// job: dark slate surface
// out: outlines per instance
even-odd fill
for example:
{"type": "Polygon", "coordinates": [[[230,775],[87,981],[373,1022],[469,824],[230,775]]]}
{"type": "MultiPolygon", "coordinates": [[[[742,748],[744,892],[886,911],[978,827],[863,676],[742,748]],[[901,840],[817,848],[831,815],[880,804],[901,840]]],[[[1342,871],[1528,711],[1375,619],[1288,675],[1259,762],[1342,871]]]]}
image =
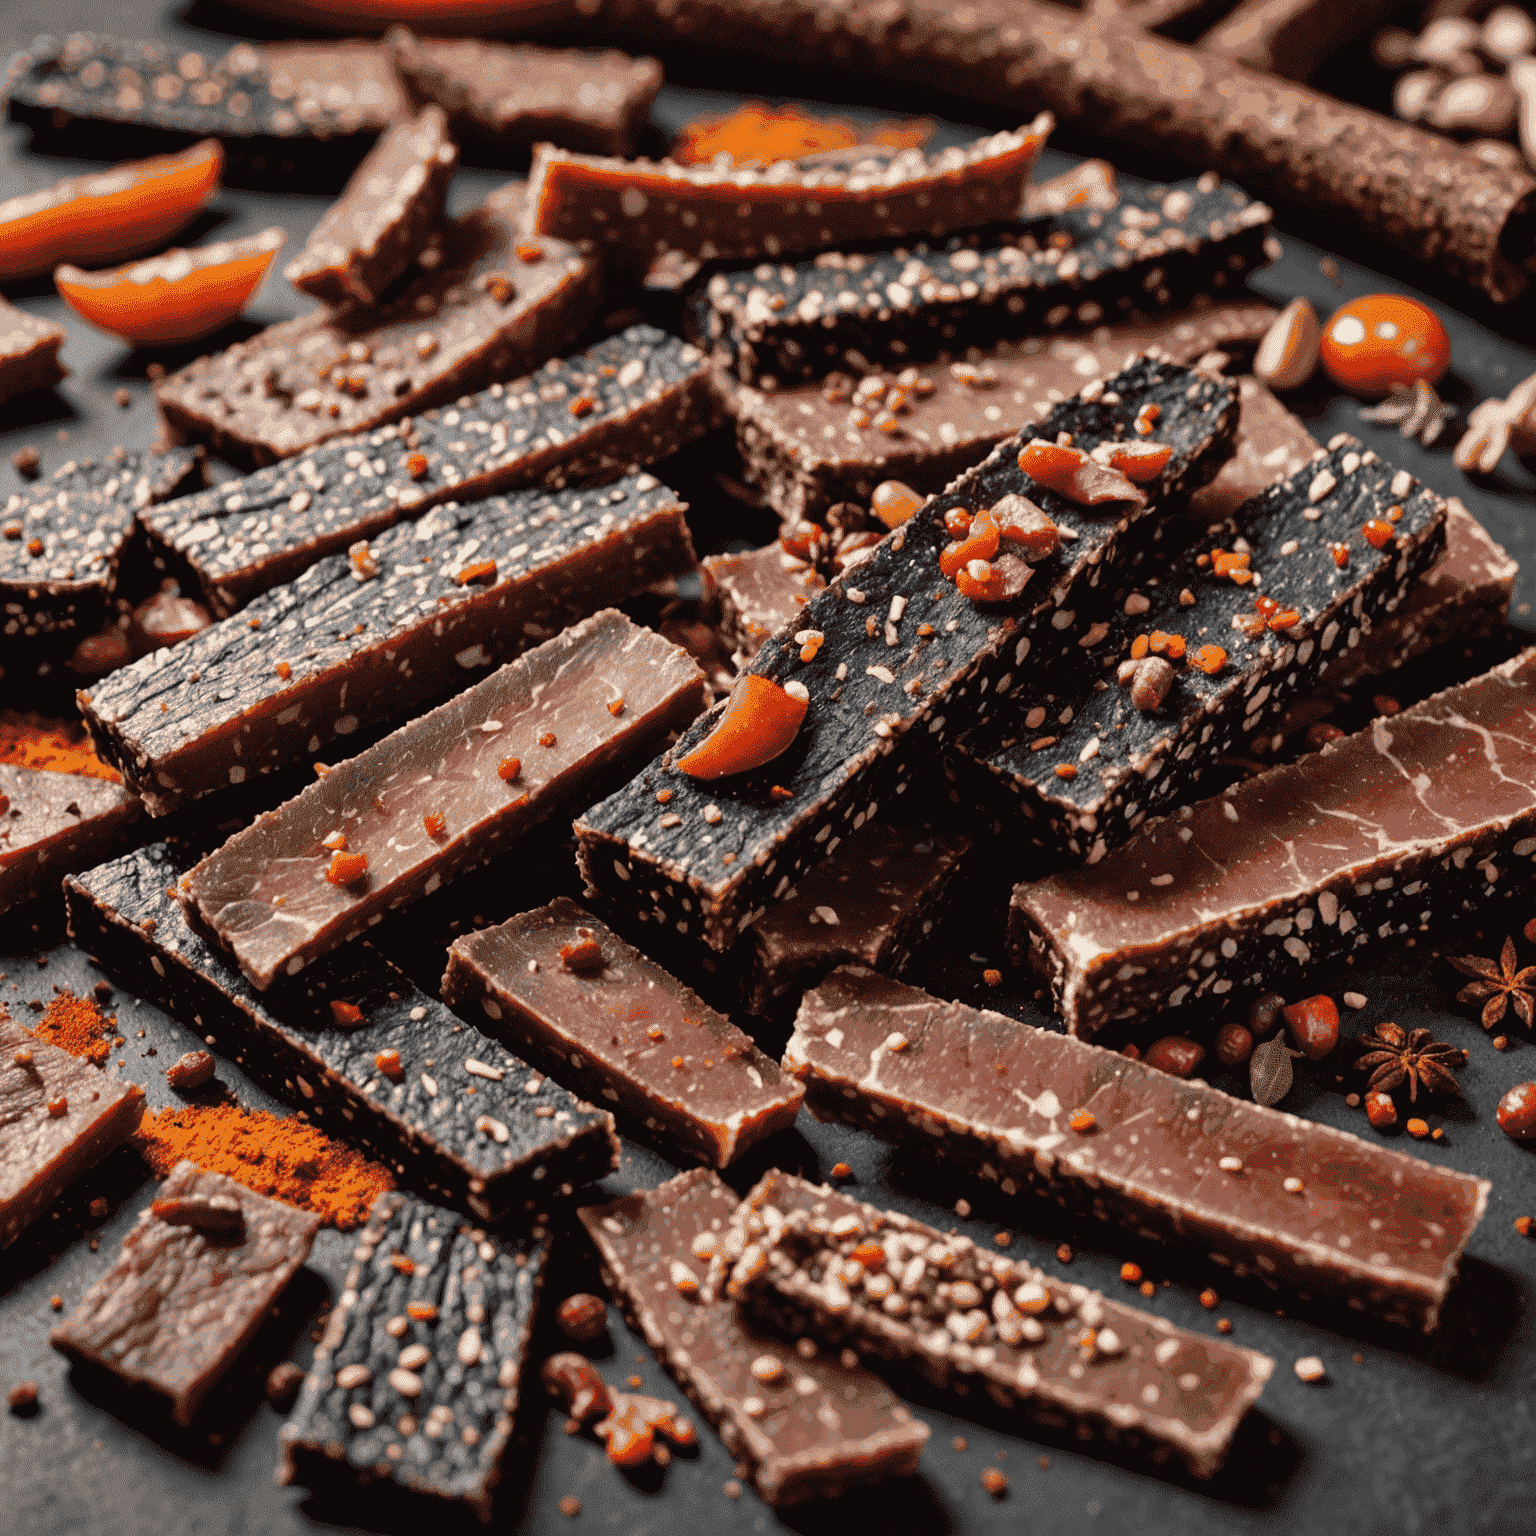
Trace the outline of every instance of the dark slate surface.
{"type": "MultiPolygon", "coordinates": [[[[1420,946],[1319,982],[1358,988],[1370,1004],[1344,1020],[1347,1034],[1386,1017],[1469,1049],[1464,1108],[1430,1114],[1447,1138],[1413,1146],[1422,1157],[1492,1178],[1494,1193],[1440,1339],[1423,1346],[1333,1317],[1276,1316],[1267,1297],[1229,1294],[1210,1265],[938,1173],[931,1163],[809,1118],[731,1177],[742,1191],[771,1163],[818,1178],[846,1160],[856,1195],[984,1240],[1008,1229],[1011,1255],[1114,1294],[1122,1262],[1140,1262],[1160,1289],[1141,1305],[1206,1334],[1227,1316],[1234,1340],[1271,1353],[1280,1366],[1225,1475],[1210,1489],[1124,1467],[1060,1441],[916,1402],[935,1433],[918,1479],[774,1520],[749,1492],[735,1503],[722,1492],[731,1460],[706,1430],[697,1459],[678,1458],[658,1485],[616,1475],[591,1440],[564,1436],[559,1413],[528,1409],[494,1527],[557,1536],[596,1531],[651,1536],[700,1529],[731,1536],[787,1529],[818,1536],[857,1527],[917,1533],[1049,1531],[1060,1536],[1228,1536],[1295,1532],[1513,1532],[1531,1529],[1529,1490],[1536,1465],[1528,1384],[1536,1365],[1536,1247],[1513,1233],[1513,1217],[1536,1212],[1536,1161],[1495,1128],[1493,1106],[1510,1083],[1536,1076],[1536,1045],[1518,1028],[1501,1054],[1453,998],[1459,979],[1420,946]],[[1314,1352],[1330,1367],[1329,1386],[1303,1387],[1289,1364],[1314,1352]],[[1011,1492],[995,1504],[977,1480],[988,1464],[1008,1472],[1011,1492]],[[576,1522],[556,1512],[566,1493],[583,1500],[576,1522]],[[1207,1284],[1223,1295],[1214,1313],[1196,1299],[1207,1284]],[[1070,1266],[1054,1257],[1063,1240],[1075,1250],[1070,1266]],[[952,1214],[956,1198],[972,1202],[970,1218],[952,1214]]],[[[363,1529],[416,1534],[424,1525],[397,1501],[320,1500],[273,1484],[279,1420],[260,1398],[260,1373],[281,1357],[307,1362],[314,1313],[341,1290],[356,1239],[324,1230],[287,1306],[194,1434],[122,1414],[122,1401],[72,1373],[46,1343],[55,1292],[72,1308],[158,1186],[126,1149],[64,1199],[37,1232],[0,1256],[0,1385],[37,1378],[43,1412],[28,1421],[0,1412],[0,1507],[14,1536],[303,1536],[363,1529]],[[98,1193],[109,1200],[109,1216],[93,1222],[86,1205],[98,1193]]],[[[68,460],[151,443],[155,427],[144,374],[150,358],[75,324],[44,281],[7,290],[27,310],[69,323],[70,378],[55,392],[9,404],[0,432],[0,495],[26,488],[7,458],[35,442],[49,472],[68,460]]],[[[1251,285],[1273,301],[1304,293],[1322,310],[1385,287],[1423,291],[1448,323],[1456,356],[1446,395],[1464,407],[1536,370],[1529,318],[1458,311],[1455,290],[1420,271],[1381,272],[1340,259],[1338,286],[1318,266],[1349,232],[1288,217],[1280,224],[1286,254],[1251,285]]],[[[1526,624],[1536,582],[1535,479],[1511,459],[1491,481],[1472,482],[1451,467],[1446,445],[1432,452],[1358,420],[1356,403],[1321,386],[1289,401],[1321,441],[1345,429],[1470,508],[1526,565],[1516,589],[1516,622],[1526,624]]],[[[987,906],[978,873],[908,978],[1041,1024],[1025,977],[986,988],[982,968],[1002,964],[1003,878],[987,906]]],[[[14,1010],[62,985],[86,992],[100,975],[64,938],[53,914],[33,912],[0,922],[0,998],[14,1010]]],[[[80,0],[67,23],[166,35],[210,53],[225,46],[196,27],[237,31],[242,20],[205,4],[187,15],[163,0],[80,0]]],[[[145,1081],[154,1110],[174,1100],[159,1070],[202,1038],[122,993],[114,1003],[127,1044],[114,1054],[145,1081]]],[[[283,198],[224,193],[182,242],[248,234],[281,220],[300,240],[328,201],[293,191],[283,198]]],[[[549,875],[526,872],[523,881],[456,882],[436,912],[441,922],[500,918],[544,900],[549,875]]],[[[716,89],[730,77],[710,62],[683,59],[678,76],[701,88],[664,87],[652,121],[669,133],[693,115],[731,110],[741,98],[716,89]]],[[[1302,1063],[1287,1109],[1361,1133],[1365,1122],[1342,1098],[1357,1083],[1302,1063]]],[[[0,185],[27,191],[101,164],[29,154],[24,130],[0,128],[0,185]]],[[[610,1308],[611,1351],[598,1362],[610,1382],[637,1372],[650,1392],[681,1398],[610,1308]]],[[[64,22],[53,0],[10,0],[0,17],[0,49],[64,22]]],[[[626,1136],[623,1168],[604,1183],[609,1196],[671,1176],[675,1166],[626,1136]]],[[[597,1283],[578,1244],[558,1244],[549,1295],[597,1283]]],[[[251,313],[261,325],[301,313],[309,306],[272,274],[251,313]]],[[[850,86],[778,72],[773,86],[836,103],[850,86]]],[[[470,207],[503,177],[469,169],[450,194],[455,212],[470,207]]],[[[219,1077],[254,1107],[283,1110],[220,1055],[219,1077]]],[[[1460,928],[1449,952],[1495,953],[1504,934],[1460,928]]],[[[906,88],[866,102],[866,121],[918,109],[906,88]]],[[[1041,176],[1067,168],[1067,156],[1047,150],[1041,176]]],[[[964,143],[976,130],[942,125],[943,142],[964,143]]],[[[784,1027],[760,1033],[765,1050],[782,1046],[784,1027]]],[[[1214,1069],[1211,1081],[1238,1091],[1237,1075],[1214,1069]]],[[[1358,241],[1362,261],[1395,259],[1358,241]]],[[[161,359],[173,367],[202,347],[161,359]]],[[[558,1347],[544,1326],[537,1348],[558,1347]]]]}

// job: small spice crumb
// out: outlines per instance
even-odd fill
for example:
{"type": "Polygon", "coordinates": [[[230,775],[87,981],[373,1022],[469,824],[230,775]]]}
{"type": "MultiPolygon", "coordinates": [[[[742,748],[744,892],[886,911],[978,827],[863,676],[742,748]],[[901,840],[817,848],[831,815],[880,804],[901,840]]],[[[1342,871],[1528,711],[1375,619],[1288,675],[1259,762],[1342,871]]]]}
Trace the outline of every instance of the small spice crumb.
{"type": "Polygon", "coordinates": [[[11,1412],[19,1416],[31,1414],[37,1407],[39,1392],[36,1381],[29,1380],[17,1383],[7,1393],[7,1403],[11,1412]]]}
{"type": "Polygon", "coordinates": [[[1048,1456],[1043,1455],[1037,1458],[1037,1465],[1042,1470],[1048,1470],[1051,1464],[1048,1456]]]}
{"type": "Polygon", "coordinates": [[[1006,1493],[1008,1486],[1007,1476],[998,1468],[988,1467],[981,1474],[981,1481],[983,1486],[990,1495],[995,1498],[1000,1498],[1006,1493]]]}
{"type": "Polygon", "coordinates": [[[1508,1046],[1508,1037],[1501,1034],[1494,1037],[1492,1042],[1495,1049],[1502,1051],[1506,1050],[1508,1046]]]}
{"type": "Polygon", "coordinates": [[[58,1312],[62,1311],[63,1307],[63,1298],[59,1295],[52,1295],[49,1304],[53,1311],[58,1312]]]}
{"type": "Polygon", "coordinates": [[[1229,1319],[1223,1318],[1217,1321],[1217,1329],[1219,1333],[1226,1334],[1230,1334],[1233,1330],[1233,1325],[1229,1319]]]}
{"type": "Polygon", "coordinates": [[[959,1216],[963,1219],[970,1216],[972,1208],[968,1200],[962,1197],[955,1202],[954,1208],[955,1214],[959,1216]]]}
{"type": "Polygon", "coordinates": [[[1214,1289],[1207,1287],[1200,1294],[1199,1300],[1202,1306],[1208,1310],[1213,1309],[1218,1305],[1219,1298],[1214,1289]]]}
{"type": "Polygon", "coordinates": [[[989,968],[983,971],[983,979],[986,984],[991,987],[995,987],[1001,984],[1002,979],[1002,975],[1000,970],[993,968],[989,968]]]}
{"type": "Polygon", "coordinates": [[[1069,1244],[1063,1243],[1058,1246],[1056,1252],[1056,1256],[1059,1262],[1064,1263],[1071,1263],[1074,1256],[1069,1244]]]}
{"type": "Polygon", "coordinates": [[[1430,1129],[1426,1121],[1416,1117],[1409,1119],[1406,1123],[1406,1128],[1409,1134],[1420,1139],[1428,1135],[1430,1129]]]}
{"type": "Polygon", "coordinates": [[[1004,1229],[994,1233],[993,1242],[1000,1249],[1004,1249],[1011,1245],[1012,1239],[1012,1234],[1004,1229]]]}
{"type": "Polygon", "coordinates": [[[126,388],[119,387],[114,393],[114,402],[120,409],[128,409],[132,403],[132,396],[126,388]]]}
{"type": "Polygon", "coordinates": [[[723,1486],[723,1490],[727,1497],[736,1500],[742,1496],[743,1490],[741,1483],[734,1478],[726,1480],[723,1486]]]}
{"type": "Polygon", "coordinates": [[[1095,1128],[1097,1123],[1094,1114],[1089,1110],[1081,1108],[1073,1111],[1068,1120],[1069,1128],[1082,1134],[1095,1128]]]}
{"type": "Polygon", "coordinates": [[[1141,1267],[1133,1262],[1127,1262],[1121,1265],[1120,1277],[1123,1282],[1133,1285],[1137,1285],[1141,1283],[1143,1273],[1141,1267]]]}
{"type": "Polygon", "coordinates": [[[1326,1379],[1326,1367],[1318,1356],[1299,1357],[1294,1364],[1294,1370],[1300,1380],[1307,1383],[1319,1383],[1326,1379]]]}
{"type": "Polygon", "coordinates": [[[573,1518],[581,1512],[581,1504],[579,1499],[571,1495],[566,1495],[560,1499],[557,1507],[560,1513],[564,1516],[573,1518]]]}
{"type": "Polygon", "coordinates": [[[837,1162],[832,1168],[830,1172],[830,1176],[835,1179],[846,1179],[851,1177],[852,1172],[851,1168],[848,1164],[841,1162],[837,1162]]]}
{"type": "Polygon", "coordinates": [[[299,1366],[289,1362],[283,1362],[276,1366],[268,1373],[265,1383],[265,1394],[269,1403],[277,1413],[286,1415],[293,1405],[306,1374],[299,1366]]]}
{"type": "Polygon", "coordinates": [[[15,452],[12,456],[12,463],[17,472],[26,477],[34,477],[39,473],[41,460],[37,448],[28,444],[15,452]]]}
{"type": "Polygon", "coordinates": [[[1360,1009],[1365,1007],[1368,1001],[1365,995],[1354,991],[1347,991],[1342,994],[1342,999],[1347,1006],[1352,1009],[1360,1009]]]}
{"type": "Polygon", "coordinates": [[[1358,1366],[1363,1366],[1365,1362],[1365,1358],[1363,1353],[1357,1352],[1352,1355],[1352,1363],[1358,1366]]]}
{"type": "Polygon", "coordinates": [[[1529,1237],[1536,1228],[1536,1221],[1529,1215],[1522,1215],[1514,1219],[1514,1227],[1517,1233],[1523,1237],[1529,1237]]]}
{"type": "Polygon", "coordinates": [[[1156,1285],[1150,1280],[1144,1280],[1139,1287],[1139,1292],[1143,1297],[1150,1298],[1156,1294],[1156,1285]]]}
{"type": "Polygon", "coordinates": [[[955,1436],[952,1441],[952,1448],[955,1452],[962,1453],[968,1450],[968,1442],[964,1436],[955,1436]]]}

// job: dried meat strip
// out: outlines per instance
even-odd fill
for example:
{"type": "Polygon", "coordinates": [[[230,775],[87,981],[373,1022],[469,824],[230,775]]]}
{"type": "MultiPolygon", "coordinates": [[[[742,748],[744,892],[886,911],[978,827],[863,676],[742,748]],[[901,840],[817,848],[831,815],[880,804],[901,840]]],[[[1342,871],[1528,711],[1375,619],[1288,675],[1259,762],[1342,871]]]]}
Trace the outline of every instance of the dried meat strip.
{"type": "Polygon", "coordinates": [[[1196,1477],[1209,1478],[1219,1470],[1236,1429],[1272,1374],[1274,1361],[1255,1351],[1190,1332],[1077,1284],[1059,1283],[1025,1263],[978,1249],[971,1241],[775,1170],[747,1194],[732,1224],[732,1251],[738,1253],[728,1291],[779,1325],[907,1368],[962,1396],[977,1386],[1003,1407],[1054,1426],[1070,1423],[1082,1440],[1101,1440],[1145,1451],[1155,1463],[1176,1456],[1196,1477]]]}
{"type": "Polygon", "coordinates": [[[1148,819],[1195,799],[1208,772],[1292,702],[1331,678],[1332,663],[1356,650],[1377,620],[1393,613],[1444,549],[1446,505],[1437,495],[1347,434],[1340,434],[1301,471],[1246,502],[1233,519],[1212,529],[1096,631],[1098,639],[1053,672],[1044,690],[1024,689],[954,748],[987,799],[1008,807],[1016,834],[1045,853],[1045,869],[1064,860],[1096,862],[1148,819]],[[1156,684],[1144,691],[1143,660],[1156,684]]]}
{"type": "Polygon", "coordinates": [[[1233,456],[1223,465],[1214,478],[1191,497],[1187,514],[1205,524],[1216,524],[1234,515],[1242,504],[1283,477],[1296,475],[1320,448],[1303,422],[1283,405],[1268,388],[1251,375],[1239,378],[1240,422],[1233,456]]]}
{"type": "Polygon", "coordinates": [[[446,1001],[473,1017],[477,1011],[490,1021],[485,1027],[508,1039],[541,1066],[643,1124],[667,1145],[712,1166],[724,1167],[761,1140],[794,1123],[801,1092],[729,1019],[566,897],[453,941],[441,990],[446,1001]]]}
{"type": "Polygon", "coordinates": [[[206,1171],[185,1160],[178,1163],[124,1240],[119,1257],[85,1294],[75,1311],[49,1334],[50,1343],[66,1355],[104,1367],[131,1384],[141,1384],[169,1398],[176,1423],[188,1426],[206,1397],[251,1340],[309,1254],[323,1217],[260,1195],[232,1179],[206,1171]]]}
{"type": "Polygon", "coordinates": [[[98,862],[121,845],[124,832],[140,815],[141,804],[126,787],[106,780],[0,763],[0,913],[42,894],[56,893],[63,875],[98,862]]]}
{"type": "Polygon", "coordinates": [[[1211,474],[1229,449],[1237,418],[1236,391],[1229,381],[1161,361],[1141,360],[1093,391],[1056,408],[1038,430],[1048,439],[1067,431],[1082,449],[1131,437],[1133,421],[1157,416],[1156,440],[1172,450],[1141,508],[1124,500],[1097,511],[1040,486],[1018,467],[1018,444],[1007,443],[874,549],[872,556],[807,603],[803,631],[820,637],[814,647],[783,633],[765,642],[749,672],[780,685],[798,680],[810,693],[809,710],[789,750],[755,771],[713,781],[697,781],[673,766],[714,726],[713,711],[634,781],[578,820],[579,862],[590,884],[646,917],[724,950],[811,865],[877,814],[888,780],[910,772],[907,756],[940,750],[949,736],[987,713],[995,696],[1010,692],[1028,657],[1031,677],[1042,677],[1087,626],[1079,617],[1095,588],[1115,576],[1121,533],[1137,519],[1152,516],[1211,474]],[[1059,551],[1042,561],[1022,597],[999,603],[974,603],[941,574],[938,561],[949,540],[944,513],[991,508],[1007,494],[1034,498],[1064,532],[1059,551]]]}
{"type": "Polygon", "coordinates": [[[956,230],[1010,220],[1019,214],[1033,167],[1053,124],[1048,116],[1037,116],[1030,125],[929,155],[916,148],[892,155],[869,152],[851,165],[806,166],[783,160],[766,167],[732,168],[585,156],[543,145],[536,150],[529,181],[527,227],[575,244],[610,264],[643,272],[659,257],[675,252],[685,257],[732,259],[779,256],[852,241],[893,241],[909,235],[942,236],[956,230]]]}
{"type": "Polygon", "coordinates": [[[100,1069],[29,1033],[0,1007],[0,1250],[9,1245],[77,1178],[130,1136],[139,1126],[145,1096],[140,1086],[110,1077],[100,1069]]]}
{"type": "Polygon", "coordinates": [[[467,39],[419,38],[403,27],[391,28],[385,39],[398,78],[417,103],[433,102],[449,113],[455,137],[503,152],[514,147],[546,142],[575,150],[617,157],[632,154],[663,79],[659,61],[614,51],[559,49],[467,39]]]}
{"type": "Polygon", "coordinates": [[[693,719],[703,705],[703,675],[688,654],[609,608],[583,620],[318,778],[297,796],[237,833],[184,876],[175,891],[191,918],[230,952],[259,991],[302,967],[471,867],[485,862],[523,831],[576,800],[615,765],[623,766],[693,719]]]}
{"type": "Polygon", "coordinates": [[[1204,1255],[1241,1277],[1343,1304],[1421,1330],[1432,1331],[1488,1197],[1488,1182],[1410,1157],[1392,1148],[1156,1070],[1144,1062],[986,1010],[948,1002],[858,967],[843,967],[805,996],[783,1061],[806,1086],[808,1106],[820,1117],[868,1130],[886,1142],[910,1145],[1000,1185],[1006,1196],[1028,1190],[1204,1255]],[[1085,1130],[1071,1123],[1081,1111],[1092,1117],[1085,1130]]]}
{"type": "Polygon", "coordinates": [[[0,402],[22,395],[52,388],[70,372],[59,359],[59,353],[68,333],[57,323],[24,312],[0,298],[0,402]]]}
{"type": "Polygon", "coordinates": [[[750,660],[772,634],[797,617],[811,598],[827,584],[809,563],[786,551],[779,542],[760,548],[739,553],[707,556],[700,563],[710,590],[720,605],[720,632],[742,660],[750,660]]]}
{"type": "MultiPolygon", "coordinates": [[[[1080,334],[1004,343],[968,353],[964,362],[880,367],[765,391],[738,384],[726,396],[747,478],[783,518],[822,520],[828,508],[845,499],[867,505],[877,484],[894,478],[924,493],[937,492],[1001,441],[1038,422],[1091,381],[1115,373],[1136,353],[1153,350],[1179,363],[1194,364],[1213,351],[1232,357],[1252,352],[1275,318],[1275,310],[1262,303],[1237,301],[1180,311],[1153,320],[1105,326],[1080,334]]],[[[1245,404],[1234,459],[1243,455],[1248,413],[1245,404]]],[[[1278,467],[1238,502],[1278,476],[1278,467]]]]}
{"type": "Polygon", "coordinates": [[[781,384],[842,369],[865,374],[872,368],[902,366],[1038,333],[1127,321],[1138,313],[1182,307],[1240,286],[1243,274],[1266,264],[1272,255],[1271,211],[1209,172],[1191,181],[1123,191],[1113,210],[1086,203],[1026,223],[893,250],[827,253],[801,261],[714,274],[692,299],[687,312],[691,332],[728,370],[749,383],[765,376],[781,384]]]}
{"type": "Polygon", "coordinates": [[[698,349],[649,325],[635,325],[569,358],[551,360],[527,377],[359,436],[334,440],[239,480],[143,513],[139,519],[152,540],[190,565],[215,616],[226,616],[321,559],[447,500],[470,502],[529,485],[558,489],[609,480],[672,454],[714,425],[718,410],[707,364],[698,349]]]}
{"type": "Polygon", "coordinates": [[[619,1152],[611,1115],[584,1103],[491,1040],[465,1028],[437,999],[421,992],[370,944],[355,946],[260,995],[226,956],[189,925],[169,891],[191,861],[159,843],[73,877],[65,883],[71,933],[121,984],[203,1033],[238,1042],[242,1068],[272,1084],[283,1097],[361,1145],[430,1198],[467,1209],[481,1220],[498,1220],[514,1210],[530,1211],[553,1190],[585,1184],[617,1167],[619,1152]]]}
{"type": "Polygon", "coordinates": [[[804,1334],[793,1346],[745,1314],[718,1292],[719,1262],[738,1197],[711,1172],[693,1169],[654,1189],[637,1191],[607,1205],[585,1207],[578,1213],[599,1254],[605,1280],[622,1311],[663,1365],[714,1425],[729,1453],[748,1468],[753,1484],[768,1506],[779,1509],[819,1497],[834,1497],[854,1486],[914,1472],[930,1432],[879,1378],[804,1334]]]}
{"type": "Polygon", "coordinates": [[[280,1432],[280,1481],[343,1494],[379,1481],[457,1505],[489,1522],[494,1492],[513,1433],[550,1246],[542,1225],[522,1236],[491,1236],[452,1213],[398,1193],[379,1196],[354,1250],[354,1259],[294,1409],[280,1432]]]}
{"type": "Polygon", "coordinates": [[[443,693],[466,673],[512,657],[604,603],[616,602],[694,564],[682,501],[644,473],[594,490],[520,493],[463,506],[437,507],[417,522],[388,529],[354,558],[335,554],[176,648],[159,650],[98,682],[77,697],[98,749],[140,794],[152,816],[163,815],[190,799],[274,770],[443,693]]]}
{"type": "Polygon", "coordinates": [[[1467,903],[1486,912],[1497,898],[1526,890],[1536,835],[1536,652],[1529,652],[1286,766],[1276,767],[1146,828],[1095,865],[1015,887],[1008,930],[1013,954],[1043,975],[1071,1032],[1088,1038],[1115,1020],[1171,1022],[1170,1011],[1210,1003],[1231,1004],[1260,989],[1293,993],[1304,968],[1325,965],[1406,933],[1424,932],[1467,903]]]}
{"type": "Polygon", "coordinates": [[[1255,69],[1295,80],[1306,80],[1329,53],[1385,21],[1396,8],[1389,0],[1354,0],[1348,5],[1335,5],[1328,0],[1243,0],[1199,39],[1199,47],[1255,69]]]}
{"type": "Polygon", "coordinates": [[[448,137],[446,115],[437,107],[426,107],[414,120],[391,126],[359,166],[340,199],[322,216],[299,255],[284,268],[284,276],[296,287],[333,306],[378,302],[387,287],[413,263],[443,215],[448,186],[458,163],[458,149],[448,137]]]}
{"type": "Polygon", "coordinates": [[[372,429],[528,371],[569,344],[591,316],[600,294],[596,265],[562,242],[516,234],[524,197],[523,184],[514,181],[447,226],[419,260],[424,272],[382,307],[356,306],[299,317],[188,365],[154,386],[157,403],[170,429],[186,440],[202,440],[240,464],[270,464],[338,436],[372,429]]]}

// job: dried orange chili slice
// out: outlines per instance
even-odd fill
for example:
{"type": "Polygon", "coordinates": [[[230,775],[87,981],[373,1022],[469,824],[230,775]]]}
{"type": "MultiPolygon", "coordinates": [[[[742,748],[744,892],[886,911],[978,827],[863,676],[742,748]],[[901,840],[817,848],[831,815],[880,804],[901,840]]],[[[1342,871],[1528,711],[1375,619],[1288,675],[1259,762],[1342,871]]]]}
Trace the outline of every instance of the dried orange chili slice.
{"type": "Polygon", "coordinates": [[[677,762],[678,769],[696,779],[711,780],[750,771],[775,759],[792,744],[807,711],[810,696],[804,686],[796,681],[783,686],[755,673],[745,673],[713,730],[699,745],[677,762]]]}
{"type": "Polygon", "coordinates": [[[1107,445],[1102,456],[1104,463],[1138,485],[1147,484],[1159,474],[1172,457],[1173,447],[1169,444],[1127,442],[1107,445]]]}
{"type": "Polygon", "coordinates": [[[218,188],[224,160],[223,147],[215,140],[206,140],[183,152],[125,164],[110,171],[62,180],[51,187],[0,202],[0,280],[22,279],[51,272],[58,264],[69,261],[100,265],[156,249],[187,223],[218,188]]]}
{"type": "Polygon", "coordinates": [[[922,147],[932,135],[934,123],[927,119],[882,123],[869,130],[844,118],[815,116],[792,104],[777,108],[755,101],[724,117],[701,117],[683,125],[671,150],[671,158],[683,164],[708,163],[723,151],[738,165],[754,161],[767,163],[869,144],[901,149],[922,147]]]}
{"type": "Polygon", "coordinates": [[[54,277],[61,296],[85,321],[134,345],[164,345],[194,340],[219,329],[242,313],[284,241],[285,231],[274,226],[258,235],[191,250],[174,249],[143,261],[91,274],[69,265],[58,267],[54,277]]]}
{"type": "Polygon", "coordinates": [[[1037,483],[1082,505],[1096,505],[1103,502],[1126,500],[1142,506],[1146,496],[1120,471],[1097,462],[1082,450],[1033,438],[1018,453],[1018,463],[1021,470],[1037,483]]]}

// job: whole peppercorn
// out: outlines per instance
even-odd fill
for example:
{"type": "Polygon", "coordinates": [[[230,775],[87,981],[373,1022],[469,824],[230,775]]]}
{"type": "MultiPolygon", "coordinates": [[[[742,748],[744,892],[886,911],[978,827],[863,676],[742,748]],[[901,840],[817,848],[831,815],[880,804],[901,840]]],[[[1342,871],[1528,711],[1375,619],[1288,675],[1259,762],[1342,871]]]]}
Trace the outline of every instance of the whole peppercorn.
{"type": "Polygon", "coordinates": [[[1189,1078],[1206,1056],[1205,1048],[1194,1041],[1184,1036],[1170,1035],[1161,1038],[1148,1047],[1144,1059],[1148,1065],[1181,1078],[1189,1078]]]}
{"type": "Polygon", "coordinates": [[[1327,1056],[1338,1044],[1340,1027],[1337,1006],[1330,997],[1320,994],[1285,1007],[1283,1014],[1297,1047],[1311,1060],[1319,1060],[1327,1056]]]}
{"type": "Polygon", "coordinates": [[[1234,1022],[1228,1022],[1221,1027],[1216,1036],[1215,1049],[1218,1058],[1227,1066],[1239,1066],[1248,1060],[1252,1054],[1255,1042],[1252,1032],[1244,1025],[1234,1022]]]}
{"type": "Polygon", "coordinates": [[[1516,1084],[1503,1095],[1497,1106],[1497,1120],[1500,1127],[1510,1138],[1519,1141],[1536,1140],[1536,1082],[1527,1081],[1516,1084]]]}
{"type": "Polygon", "coordinates": [[[584,1342],[597,1338],[606,1327],[606,1305],[600,1298],[588,1293],[578,1293],[565,1298],[556,1308],[556,1320],[563,1333],[571,1339],[584,1342]]]}
{"type": "Polygon", "coordinates": [[[1272,1036],[1280,1025],[1286,1004],[1284,997],[1277,993],[1267,992],[1254,999],[1249,1008],[1248,1027],[1255,1041],[1265,1040],[1272,1036]]]}
{"type": "Polygon", "coordinates": [[[1386,1130],[1395,1127],[1398,1122],[1397,1109],[1390,1095],[1380,1091],[1373,1091],[1366,1094],[1364,1102],[1367,1115],[1371,1125],[1377,1130],[1386,1130]]]}

